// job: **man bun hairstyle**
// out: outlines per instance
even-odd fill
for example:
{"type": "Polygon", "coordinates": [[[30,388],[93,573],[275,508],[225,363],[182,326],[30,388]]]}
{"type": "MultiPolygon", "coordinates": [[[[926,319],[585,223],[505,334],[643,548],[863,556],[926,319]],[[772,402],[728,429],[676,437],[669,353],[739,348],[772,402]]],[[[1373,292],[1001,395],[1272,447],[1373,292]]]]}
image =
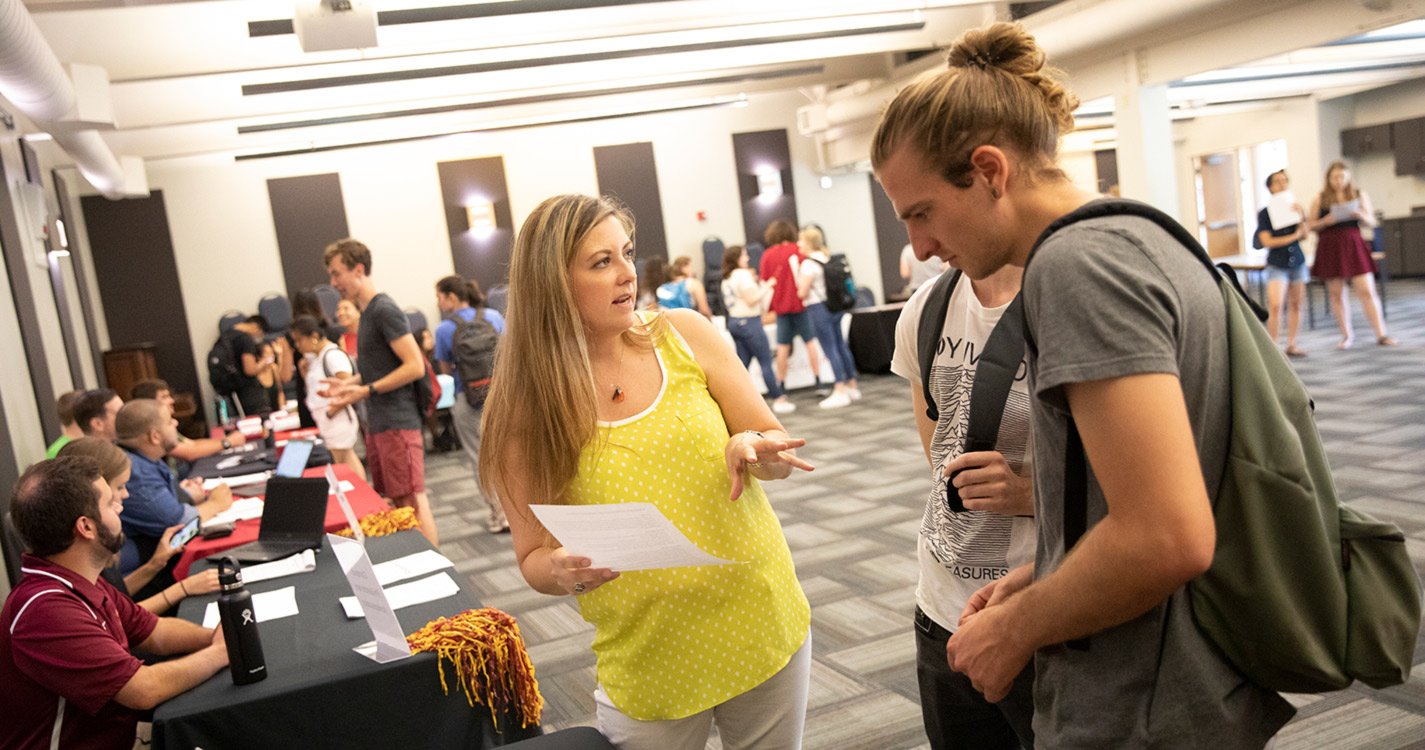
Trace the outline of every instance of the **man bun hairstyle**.
{"type": "Polygon", "coordinates": [[[934,167],[948,183],[968,188],[972,181],[971,152],[983,145],[993,145],[1011,151],[1029,164],[1032,176],[1064,176],[1055,165],[1060,137],[1074,128],[1073,112],[1080,102],[1063,84],[1064,73],[1046,65],[1046,56],[1033,37],[1021,24],[1001,22],[967,32],[947,51],[947,68],[924,75],[898,93],[887,108],[872,140],[872,168],[879,169],[901,147],[912,147],[934,167]]]}

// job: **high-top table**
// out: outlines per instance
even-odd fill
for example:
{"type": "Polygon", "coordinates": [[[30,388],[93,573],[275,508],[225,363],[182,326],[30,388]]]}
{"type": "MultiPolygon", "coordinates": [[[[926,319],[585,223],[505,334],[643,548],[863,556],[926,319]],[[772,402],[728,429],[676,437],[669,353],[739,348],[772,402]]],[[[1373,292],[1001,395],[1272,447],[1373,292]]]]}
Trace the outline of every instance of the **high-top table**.
{"type": "MultiPolygon", "coordinates": [[[[381,665],[351,650],[373,638],[365,619],[347,620],[338,599],[353,593],[325,539],[313,572],[254,583],[247,587],[253,594],[294,586],[299,614],[261,623],[258,627],[269,677],[258,683],[235,687],[226,668],[199,686],[156,707],[153,718],[153,747],[174,750],[242,748],[303,748],[307,750],[350,750],[354,748],[494,748],[541,734],[539,726],[522,729],[509,717],[502,717],[498,733],[487,707],[467,705],[466,696],[455,687],[454,670],[445,664],[451,693],[443,693],[435,653],[426,653],[381,665]]],[[[404,633],[410,634],[434,619],[480,607],[478,595],[466,576],[446,568],[461,590],[453,596],[395,611],[404,633]]],[[[375,564],[432,548],[417,529],[366,540],[366,550],[375,564]]],[[[179,616],[198,623],[215,595],[186,598],[180,605],[179,616]]]]}

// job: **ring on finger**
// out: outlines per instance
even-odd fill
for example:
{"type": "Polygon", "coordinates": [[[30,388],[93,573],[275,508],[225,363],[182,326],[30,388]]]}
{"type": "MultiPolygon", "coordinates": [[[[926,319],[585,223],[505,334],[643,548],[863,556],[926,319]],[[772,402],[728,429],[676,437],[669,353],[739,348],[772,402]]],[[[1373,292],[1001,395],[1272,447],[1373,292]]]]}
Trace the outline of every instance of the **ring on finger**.
{"type": "Polygon", "coordinates": [[[586,592],[586,585],[582,582],[576,582],[573,587],[574,594],[580,594],[586,592]]]}

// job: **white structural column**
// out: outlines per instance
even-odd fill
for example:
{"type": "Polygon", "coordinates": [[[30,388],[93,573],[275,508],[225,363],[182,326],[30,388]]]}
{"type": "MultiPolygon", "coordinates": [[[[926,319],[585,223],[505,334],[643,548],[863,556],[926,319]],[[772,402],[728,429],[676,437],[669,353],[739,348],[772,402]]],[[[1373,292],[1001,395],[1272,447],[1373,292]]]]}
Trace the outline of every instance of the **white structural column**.
{"type": "Polygon", "coordinates": [[[1115,94],[1116,157],[1121,195],[1148,203],[1172,215],[1178,210],[1177,200],[1171,115],[1168,104],[1166,84],[1144,86],[1137,51],[1131,51],[1123,56],[1123,79],[1115,94]]]}

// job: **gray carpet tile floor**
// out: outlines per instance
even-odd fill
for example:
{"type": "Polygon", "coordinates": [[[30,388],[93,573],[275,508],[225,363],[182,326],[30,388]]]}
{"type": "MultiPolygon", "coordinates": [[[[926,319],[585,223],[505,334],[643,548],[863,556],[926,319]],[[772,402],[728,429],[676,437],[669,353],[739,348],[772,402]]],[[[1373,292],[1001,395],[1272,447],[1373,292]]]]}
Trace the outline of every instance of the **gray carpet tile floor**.
{"type": "MultiPolygon", "coordinates": [[[[800,409],[783,420],[790,432],[810,440],[802,454],[817,466],[816,472],[767,485],[812,608],[813,662],[804,747],[810,750],[900,750],[928,747],[922,729],[915,676],[912,619],[917,572],[914,545],[928,483],[922,450],[910,413],[908,383],[885,374],[862,378],[863,400],[846,409],[822,411],[810,391],[792,395],[800,409]]],[[[1343,500],[1403,528],[1418,571],[1425,577],[1425,282],[1397,281],[1390,284],[1389,325],[1400,347],[1378,347],[1355,302],[1356,344],[1349,351],[1336,350],[1338,334],[1318,292],[1316,330],[1306,330],[1306,314],[1299,344],[1311,354],[1293,362],[1316,400],[1318,420],[1343,500]]],[[[580,618],[572,599],[548,597],[528,589],[518,571],[508,535],[492,535],[484,529],[485,510],[463,452],[428,455],[427,481],[445,553],[480,592],[484,602],[518,617],[546,702],[545,725],[552,729],[594,724],[592,628],[580,618]]],[[[1408,684],[1380,691],[1360,686],[1330,694],[1290,696],[1300,713],[1278,736],[1277,750],[1425,749],[1425,668],[1418,668],[1408,684]]],[[[1425,663],[1424,633],[1416,650],[1416,666],[1425,663]]],[[[721,748],[715,736],[708,748],[721,748]]]]}

